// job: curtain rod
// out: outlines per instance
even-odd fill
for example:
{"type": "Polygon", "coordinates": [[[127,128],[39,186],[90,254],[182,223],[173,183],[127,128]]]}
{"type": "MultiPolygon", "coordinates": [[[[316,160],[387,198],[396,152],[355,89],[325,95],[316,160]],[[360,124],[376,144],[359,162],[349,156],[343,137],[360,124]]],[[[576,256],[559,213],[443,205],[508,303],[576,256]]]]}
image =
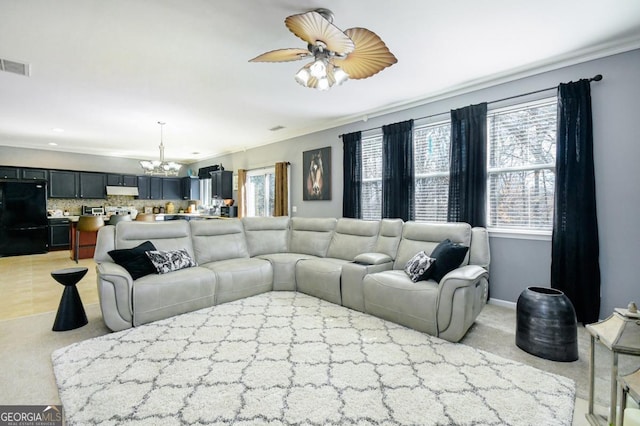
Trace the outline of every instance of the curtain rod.
{"type": "MultiPolygon", "coordinates": [[[[545,88],[521,94],[503,98],[487,102],[487,104],[491,104],[527,96],[551,90],[559,88],[555,86],[553,87],[545,88]]],[[[447,111],[416,118],[413,120],[421,120],[435,117],[448,114],[451,112],[447,111]]],[[[593,77],[587,80],[590,82],[597,81],[595,82],[601,81],[604,77],[600,74],[598,74],[593,77]]],[[[361,132],[365,132],[378,129],[379,127],[372,128],[361,130],[361,132]]],[[[345,135],[341,134],[337,137],[341,138],[345,135]]]]}
{"type": "MultiPolygon", "coordinates": [[[[274,168],[277,163],[279,163],[281,162],[277,162],[270,165],[260,166],[262,167],[256,167],[248,169],[242,169],[248,172],[251,171],[264,170],[262,169],[274,168]]],[[[285,161],[281,163],[283,163],[290,167],[291,163],[287,161],[285,161]]]]}

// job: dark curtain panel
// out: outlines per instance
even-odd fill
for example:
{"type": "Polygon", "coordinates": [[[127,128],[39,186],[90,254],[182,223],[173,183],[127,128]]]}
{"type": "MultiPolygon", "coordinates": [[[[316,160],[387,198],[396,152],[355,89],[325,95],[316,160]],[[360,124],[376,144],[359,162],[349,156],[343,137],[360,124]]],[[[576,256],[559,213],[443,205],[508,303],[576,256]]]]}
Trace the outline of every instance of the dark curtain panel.
{"type": "Polygon", "coordinates": [[[451,143],[448,213],[448,222],[466,222],[474,226],[486,226],[486,188],[487,170],[486,166],[487,146],[487,131],[486,126],[487,102],[451,111],[451,143]]]}
{"type": "Polygon", "coordinates": [[[275,165],[275,183],[274,206],[274,216],[288,216],[289,195],[288,180],[288,172],[289,162],[277,162],[275,165]]]}
{"type": "Polygon", "coordinates": [[[383,142],[382,149],[383,153],[382,170],[382,218],[400,218],[406,221],[414,219],[414,174],[413,151],[413,119],[402,122],[383,126],[383,142]]]}
{"type": "Polygon", "coordinates": [[[551,286],[564,292],[574,305],[578,322],[586,324],[599,321],[600,295],[599,242],[596,209],[592,122],[590,86],[588,79],[559,85],[558,94],[558,103],[555,204],[552,245],[551,286]]]}
{"type": "Polygon", "coordinates": [[[361,131],[350,133],[342,136],[343,144],[343,203],[343,217],[352,218],[362,218],[361,203],[362,166],[361,162],[362,158],[361,151],[361,131]]]}

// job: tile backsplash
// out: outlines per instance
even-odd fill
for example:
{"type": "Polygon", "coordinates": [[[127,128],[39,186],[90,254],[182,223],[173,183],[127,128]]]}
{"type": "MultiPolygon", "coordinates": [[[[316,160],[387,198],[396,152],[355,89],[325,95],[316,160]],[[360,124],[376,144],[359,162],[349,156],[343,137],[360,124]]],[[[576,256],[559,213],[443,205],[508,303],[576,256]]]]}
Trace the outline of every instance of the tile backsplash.
{"type": "Polygon", "coordinates": [[[174,204],[176,212],[180,209],[187,209],[189,202],[182,200],[138,200],[131,196],[107,196],[107,199],[67,199],[51,198],[47,200],[47,210],[54,210],[59,209],[63,211],[68,211],[70,215],[80,215],[82,211],[82,206],[100,207],[113,206],[132,206],[139,211],[144,211],[144,207],[165,207],[166,203],[170,201],[174,204]]]}

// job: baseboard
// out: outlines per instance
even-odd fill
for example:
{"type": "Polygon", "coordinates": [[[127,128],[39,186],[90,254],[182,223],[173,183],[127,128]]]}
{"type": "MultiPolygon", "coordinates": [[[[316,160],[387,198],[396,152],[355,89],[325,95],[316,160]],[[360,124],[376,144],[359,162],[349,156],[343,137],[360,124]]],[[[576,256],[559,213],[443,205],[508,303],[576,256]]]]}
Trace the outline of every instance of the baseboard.
{"type": "Polygon", "coordinates": [[[508,308],[516,310],[516,303],[499,299],[490,298],[488,302],[490,304],[494,305],[508,308]]]}

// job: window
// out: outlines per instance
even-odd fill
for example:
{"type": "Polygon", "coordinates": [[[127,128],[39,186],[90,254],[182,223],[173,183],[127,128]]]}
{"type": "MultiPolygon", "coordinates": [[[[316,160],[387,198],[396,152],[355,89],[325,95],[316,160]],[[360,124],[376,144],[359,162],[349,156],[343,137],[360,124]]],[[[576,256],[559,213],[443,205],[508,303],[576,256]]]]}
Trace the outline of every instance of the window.
{"type": "Polygon", "coordinates": [[[419,221],[440,222],[447,222],[449,173],[450,135],[451,125],[449,120],[428,125],[417,127],[414,131],[414,157],[415,191],[414,197],[415,213],[415,220],[419,221]]]}
{"type": "Polygon", "coordinates": [[[382,214],[381,208],[382,198],[382,135],[379,134],[374,136],[363,138],[361,144],[362,166],[361,207],[362,207],[362,218],[368,220],[380,219],[382,214]]]}
{"type": "Polygon", "coordinates": [[[555,178],[556,124],[556,98],[490,111],[487,117],[488,139],[488,225],[495,228],[543,231],[552,230],[555,178]]]}
{"type": "Polygon", "coordinates": [[[247,216],[273,216],[275,200],[275,168],[270,168],[255,170],[251,170],[247,172],[245,187],[246,191],[247,205],[247,216]]]}

